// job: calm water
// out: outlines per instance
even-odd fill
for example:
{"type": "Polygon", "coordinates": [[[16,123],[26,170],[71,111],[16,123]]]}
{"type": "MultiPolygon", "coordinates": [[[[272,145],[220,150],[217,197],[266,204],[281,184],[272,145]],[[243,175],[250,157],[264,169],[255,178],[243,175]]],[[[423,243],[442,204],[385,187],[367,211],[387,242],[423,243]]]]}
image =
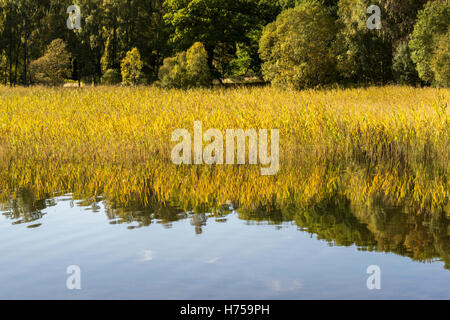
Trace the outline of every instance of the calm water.
{"type": "Polygon", "coordinates": [[[100,198],[87,200],[74,200],[71,194],[38,201],[24,190],[12,202],[4,204],[0,224],[0,299],[90,299],[292,299],[353,298],[370,299],[393,298],[450,299],[450,220],[442,216],[413,216],[402,213],[396,209],[379,206],[370,210],[351,207],[346,203],[300,213],[270,212],[256,209],[251,212],[235,210],[232,204],[226,204],[212,214],[206,209],[201,213],[186,212],[174,205],[155,204],[145,208],[133,207],[117,208],[100,198]],[[81,290],[66,289],[67,269],[71,264],[81,267],[81,290]],[[371,265],[378,265],[381,270],[381,290],[368,290],[366,268],[371,265]]]}

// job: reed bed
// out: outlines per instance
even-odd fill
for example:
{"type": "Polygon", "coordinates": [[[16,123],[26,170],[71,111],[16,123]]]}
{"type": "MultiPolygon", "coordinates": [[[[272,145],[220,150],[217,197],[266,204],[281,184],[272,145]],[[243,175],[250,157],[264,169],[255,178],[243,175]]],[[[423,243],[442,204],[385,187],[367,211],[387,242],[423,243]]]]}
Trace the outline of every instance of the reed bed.
{"type": "Polygon", "coordinates": [[[4,201],[23,188],[28,188],[37,198],[48,197],[55,193],[70,192],[85,198],[101,195],[114,202],[125,203],[138,199],[144,205],[154,201],[169,201],[175,197],[183,207],[218,206],[228,200],[243,208],[263,206],[269,209],[295,203],[305,207],[339,196],[358,204],[369,205],[377,200],[416,213],[443,212],[450,215],[449,195],[450,109],[450,90],[390,86],[353,89],[286,91],[269,88],[167,90],[151,87],[123,88],[119,87],[73,88],[0,88],[0,189],[4,201]],[[174,129],[185,128],[192,133],[195,120],[202,121],[204,130],[215,127],[223,132],[228,128],[280,129],[280,170],[276,176],[264,177],[259,175],[259,166],[177,166],[171,163],[171,135],[174,129]]]}

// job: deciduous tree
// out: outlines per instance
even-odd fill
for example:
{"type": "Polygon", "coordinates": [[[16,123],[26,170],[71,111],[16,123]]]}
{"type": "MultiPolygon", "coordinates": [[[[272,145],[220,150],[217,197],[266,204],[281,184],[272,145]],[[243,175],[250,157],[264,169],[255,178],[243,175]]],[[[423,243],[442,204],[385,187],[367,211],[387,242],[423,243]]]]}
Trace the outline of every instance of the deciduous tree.
{"type": "Polygon", "coordinates": [[[334,59],[332,49],[332,44],[335,39],[335,26],[334,21],[328,10],[318,1],[307,1],[294,8],[282,12],[274,22],[266,26],[261,37],[259,52],[264,63],[262,67],[264,79],[279,87],[291,87],[299,89],[328,83],[334,80],[334,59]]]}
{"type": "Polygon", "coordinates": [[[437,46],[437,42],[442,36],[446,34],[450,25],[450,0],[437,0],[428,2],[423,11],[419,13],[417,22],[415,26],[409,43],[412,53],[412,59],[416,65],[420,78],[425,81],[431,84],[435,82],[435,74],[432,68],[432,58],[437,46]]]}
{"type": "Polygon", "coordinates": [[[62,84],[70,75],[70,60],[71,56],[69,52],[67,51],[65,42],[60,39],[56,39],[49,45],[44,56],[32,62],[30,67],[32,76],[33,82],[37,83],[53,85],[62,84]]]}
{"type": "Polygon", "coordinates": [[[140,54],[137,48],[133,48],[131,51],[127,52],[126,57],[122,60],[121,65],[122,83],[129,85],[136,85],[139,81],[141,77],[141,72],[143,65],[140,54]]]}

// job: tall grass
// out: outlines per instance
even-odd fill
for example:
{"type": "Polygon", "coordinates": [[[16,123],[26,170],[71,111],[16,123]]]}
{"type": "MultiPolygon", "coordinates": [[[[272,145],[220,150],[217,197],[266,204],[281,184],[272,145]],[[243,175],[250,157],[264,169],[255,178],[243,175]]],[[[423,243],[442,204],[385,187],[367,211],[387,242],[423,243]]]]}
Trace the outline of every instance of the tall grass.
{"type": "Polygon", "coordinates": [[[339,195],[361,204],[369,204],[378,200],[416,212],[444,212],[449,214],[450,122],[449,113],[450,90],[391,86],[360,89],[334,90],[283,91],[270,88],[167,90],[150,87],[126,88],[103,87],[75,89],[47,88],[0,88],[0,188],[5,199],[21,188],[29,188],[39,197],[58,192],[73,192],[85,196],[103,195],[114,201],[125,202],[138,199],[145,204],[152,200],[167,201],[175,196],[183,205],[220,204],[230,199],[242,207],[261,205],[269,207],[280,206],[293,201],[305,206],[339,195]],[[172,130],[186,128],[192,132],[195,119],[202,121],[204,129],[253,128],[280,128],[280,172],[274,177],[260,177],[258,168],[250,166],[176,166],[170,162],[172,130]]]}

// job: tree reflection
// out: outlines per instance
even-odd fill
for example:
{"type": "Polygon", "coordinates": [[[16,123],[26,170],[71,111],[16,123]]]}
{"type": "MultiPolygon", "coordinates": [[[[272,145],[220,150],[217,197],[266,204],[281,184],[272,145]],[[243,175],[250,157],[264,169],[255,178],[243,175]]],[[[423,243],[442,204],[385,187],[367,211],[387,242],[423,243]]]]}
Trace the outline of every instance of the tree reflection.
{"type": "MultiPolygon", "coordinates": [[[[42,200],[35,199],[33,194],[30,190],[21,188],[17,192],[14,198],[9,201],[9,203],[3,204],[2,208],[3,214],[6,218],[13,220],[13,224],[17,224],[30,223],[39,220],[46,214],[42,211],[49,206],[55,205],[55,201],[51,199],[47,200],[46,199],[42,200]]],[[[40,226],[40,224],[30,224],[29,227],[36,227],[40,226]]]]}
{"type": "Polygon", "coordinates": [[[47,207],[56,204],[55,193],[64,190],[69,192],[74,204],[93,212],[105,212],[111,224],[125,224],[130,229],[148,227],[157,222],[170,229],[177,220],[189,220],[196,234],[201,234],[207,227],[208,219],[224,223],[232,212],[248,225],[267,224],[281,227],[287,223],[297,225],[298,229],[309,233],[334,246],[355,246],[360,250],[391,252],[419,261],[428,262],[441,259],[448,269],[450,265],[450,214],[448,169],[437,166],[429,166],[419,163],[390,164],[373,166],[361,163],[286,163],[277,176],[261,176],[258,168],[245,166],[215,167],[200,166],[182,167],[157,161],[130,166],[93,163],[66,164],[50,163],[14,163],[3,173],[0,183],[3,215],[12,220],[14,224],[26,223],[31,227],[38,227],[47,207]]]}
{"type": "MultiPolygon", "coordinates": [[[[280,226],[286,223],[294,223],[302,231],[307,232],[332,246],[355,246],[360,250],[368,251],[389,252],[408,257],[416,261],[427,262],[442,260],[446,269],[450,269],[450,219],[444,214],[411,214],[398,207],[388,206],[380,201],[373,202],[371,206],[352,205],[351,201],[342,196],[335,196],[323,200],[305,208],[294,201],[277,208],[270,206],[256,206],[252,209],[244,208],[233,209],[233,205],[223,205],[209,208],[205,205],[185,210],[175,198],[165,203],[156,201],[146,206],[141,206],[139,201],[129,202],[127,206],[121,205],[113,200],[103,199],[104,211],[111,224],[127,224],[129,229],[147,227],[154,223],[159,223],[171,228],[173,222],[188,219],[196,234],[202,233],[209,219],[219,222],[225,222],[228,214],[235,214],[247,224],[264,224],[280,226]]],[[[56,204],[55,200],[37,200],[29,190],[21,189],[8,205],[4,205],[5,216],[12,220],[14,224],[35,222],[43,217],[45,208],[56,204]]],[[[99,204],[100,198],[75,202],[77,206],[85,207],[93,212],[98,211],[98,205],[93,207],[92,203],[99,204]]],[[[31,228],[40,224],[30,224],[31,228]]]]}

